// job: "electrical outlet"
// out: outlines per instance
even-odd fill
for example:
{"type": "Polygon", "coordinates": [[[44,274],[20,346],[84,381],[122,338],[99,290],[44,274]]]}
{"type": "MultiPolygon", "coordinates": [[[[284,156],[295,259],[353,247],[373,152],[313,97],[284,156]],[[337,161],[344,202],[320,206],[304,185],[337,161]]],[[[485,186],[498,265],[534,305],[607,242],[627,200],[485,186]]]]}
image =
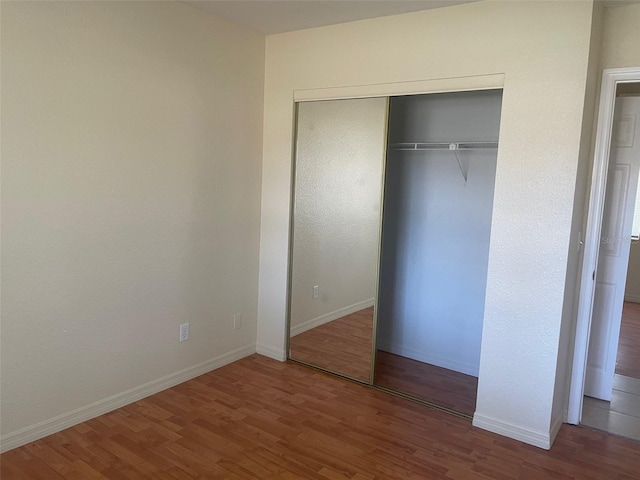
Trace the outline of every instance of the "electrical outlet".
{"type": "Polygon", "coordinates": [[[317,285],[313,287],[313,298],[316,299],[318,298],[319,294],[319,285],[318,287],[317,285]]]}
{"type": "Polygon", "coordinates": [[[181,342],[189,339],[189,323],[185,323],[180,325],[179,341],[181,342]]]}
{"type": "Polygon", "coordinates": [[[234,314],[233,321],[233,326],[234,330],[237,330],[241,328],[242,324],[242,314],[240,313],[236,313],[238,314],[234,314]]]}

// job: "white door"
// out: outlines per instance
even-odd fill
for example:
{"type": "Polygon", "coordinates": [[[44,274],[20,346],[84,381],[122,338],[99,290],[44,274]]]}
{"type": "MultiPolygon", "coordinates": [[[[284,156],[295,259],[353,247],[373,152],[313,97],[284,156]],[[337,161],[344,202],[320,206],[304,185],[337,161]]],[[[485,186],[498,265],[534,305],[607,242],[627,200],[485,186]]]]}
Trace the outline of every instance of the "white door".
{"type": "Polygon", "coordinates": [[[604,400],[611,401],[628,264],[634,205],[640,168],[640,97],[618,97],[616,101],[614,123],[607,181],[607,185],[596,279],[591,328],[584,393],[589,396],[604,400]]]}

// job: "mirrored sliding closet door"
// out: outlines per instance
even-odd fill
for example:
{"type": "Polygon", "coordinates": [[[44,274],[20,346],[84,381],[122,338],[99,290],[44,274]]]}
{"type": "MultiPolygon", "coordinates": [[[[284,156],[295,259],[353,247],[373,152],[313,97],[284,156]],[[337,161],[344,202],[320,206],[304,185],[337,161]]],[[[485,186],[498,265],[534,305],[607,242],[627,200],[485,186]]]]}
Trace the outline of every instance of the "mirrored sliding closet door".
{"type": "Polygon", "coordinates": [[[290,262],[289,309],[289,358],[367,383],[372,381],[374,313],[378,271],[383,169],[386,150],[388,98],[358,99],[304,102],[297,104],[297,120],[290,262]]]}

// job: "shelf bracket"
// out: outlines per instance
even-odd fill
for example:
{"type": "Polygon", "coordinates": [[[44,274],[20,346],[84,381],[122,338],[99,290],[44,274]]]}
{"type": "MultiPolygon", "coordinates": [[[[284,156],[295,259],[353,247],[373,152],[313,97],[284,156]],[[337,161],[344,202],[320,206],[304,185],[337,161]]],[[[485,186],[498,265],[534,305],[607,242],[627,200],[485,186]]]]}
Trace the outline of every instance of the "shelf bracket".
{"type": "Polygon", "coordinates": [[[449,146],[449,150],[453,152],[457,161],[459,167],[463,178],[464,180],[464,184],[465,188],[467,186],[468,172],[468,167],[465,169],[461,160],[458,155],[457,151],[459,146],[455,143],[451,143],[449,146]]]}

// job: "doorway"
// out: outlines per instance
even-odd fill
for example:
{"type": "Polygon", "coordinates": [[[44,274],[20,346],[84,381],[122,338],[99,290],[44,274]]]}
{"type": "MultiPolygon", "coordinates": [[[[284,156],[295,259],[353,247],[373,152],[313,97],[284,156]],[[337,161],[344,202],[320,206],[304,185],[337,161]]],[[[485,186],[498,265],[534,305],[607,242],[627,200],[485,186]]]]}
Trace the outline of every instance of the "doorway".
{"type": "Polygon", "coordinates": [[[579,423],[620,435],[640,440],[640,325],[640,296],[635,295],[637,277],[640,273],[640,265],[636,266],[635,261],[639,249],[637,231],[640,227],[640,199],[637,194],[640,169],[640,69],[617,69],[604,71],[593,176],[579,304],[574,361],[568,412],[568,423],[579,423]]]}
{"type": "Polygon", "coordinates": [[[587,368],[582,424],[640,441],[640,302],[640,243],[640,197],[637,193],[640,170],[640,83],[631,83],[617,86],[613,130],[610,152],[607,187],[597,274],[587,368]],[[613,369],[612,375],[608,375],[607,368],[613,369]]]}

